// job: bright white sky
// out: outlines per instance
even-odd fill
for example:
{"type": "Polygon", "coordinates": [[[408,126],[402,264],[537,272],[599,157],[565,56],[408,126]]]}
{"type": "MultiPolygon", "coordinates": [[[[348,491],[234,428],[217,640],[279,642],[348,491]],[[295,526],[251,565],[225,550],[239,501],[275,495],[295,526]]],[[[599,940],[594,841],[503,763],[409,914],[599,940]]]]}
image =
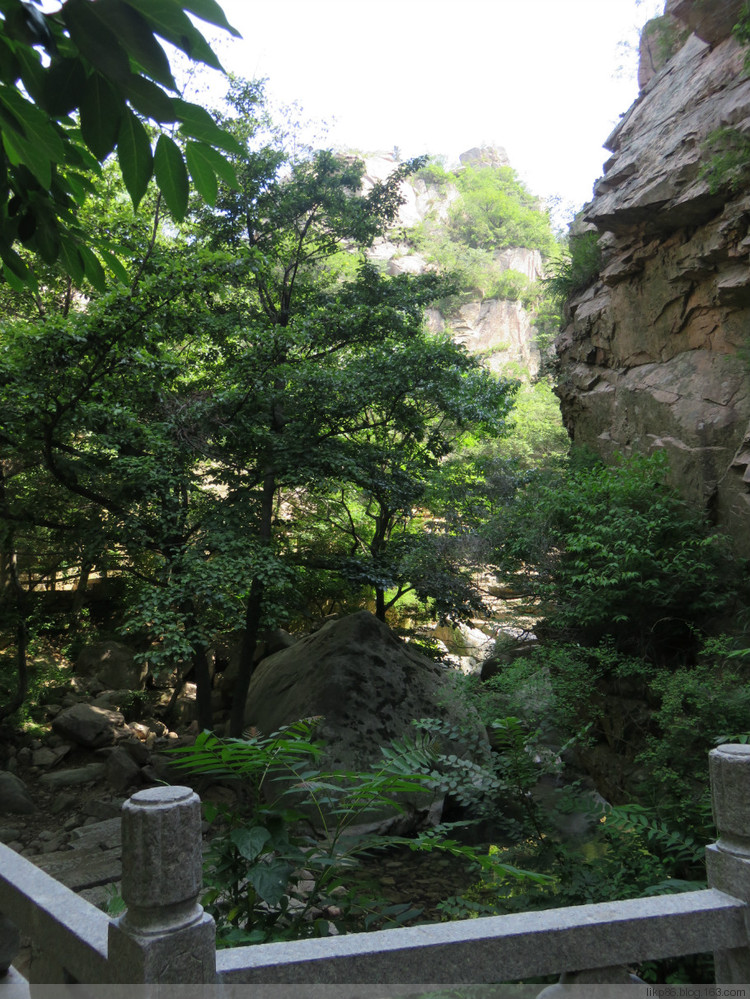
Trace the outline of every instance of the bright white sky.
{"type": "Polygon", "coordinates": [[[247,78],[268,77],[269,96],[282,103],[299,102],[306,118],[330,123],[326,145],[367,152],[400,149],[403,158],[427,152],[446,155],[451,165],[465,149],[484,144],[501,145],[532,192],[543,197],[557,196],[577,208],[591,197],[592,187],[608,155],[601,145],[637,95],[635,52],[640,26],[663,9],[664,0],[264,0],[219,0],[229,20],[244,35],[242,41],[217,46],[226,68],[247,78]]]}

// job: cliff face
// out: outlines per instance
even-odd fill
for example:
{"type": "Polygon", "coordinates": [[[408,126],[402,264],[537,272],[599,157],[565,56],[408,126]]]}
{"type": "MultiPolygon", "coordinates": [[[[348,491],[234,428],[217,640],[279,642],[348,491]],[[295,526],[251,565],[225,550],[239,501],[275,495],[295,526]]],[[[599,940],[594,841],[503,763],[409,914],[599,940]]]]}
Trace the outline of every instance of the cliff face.
{"type": "Polygon", "coordinates": [[[564,420],[574,441],[592,447],[606,457],[616,452],[667,450],[674,480],[690,500],[703,505],[736,540],[737,549],[750,557],[750,191],[746,184],[733,193],[727,185],[714,194],[700,171],[709,156],[706,140],[717,128],[730,127],[750,134],[750,80],[741,73],[745,53],[730,33],[742,6],[741,0],[669,0],[661,26],[687,39],[656,73],[642,72],[645,88],[605,144],[612,153],[584,219],[599,232],[604,261],[598,280],[569,303],[570,319],[557,341],[560,370],[559,388],[564,420]]]}
{"type": "MultiPolygon", "coordinates": [[[[520,301],[482,297],[444,314],[435,309],[428,310],[427,320],[434,331],[450,328],[453,338],[473,353],[481,354],[487,367],[498,373],[517,367],[534,377],[538,373],[541,362],[532,315],[520,301]]],[[[405,229],[418,224],[430,216],[441,222],[446,222],[452,204],[460,195],[454,184],[435,186],[416,176],[404,183],[401,192],[405,200],[399,212],[399,222],[405,229]]],[[[405,242],[380,239],[367,254],[371,260],[381,262],[389,274],[420,274],[434,267],[423,255],[415,251],[405,242]]],[[[543,277],[542,255],[538,250],[515,247],[495,252],[495,259],[499,270],[512,270],[523,275],[533,283],[543,277]]],[[[467,151],[460,156],[461,165],[486,165],[496,167],[510,164],[503,148],[483,147],[467,151]]],[[[392,156],[380,155],[365,158],[364,190],[369,190],[377,181],[385,179],[397,165],[392,156]]]]}

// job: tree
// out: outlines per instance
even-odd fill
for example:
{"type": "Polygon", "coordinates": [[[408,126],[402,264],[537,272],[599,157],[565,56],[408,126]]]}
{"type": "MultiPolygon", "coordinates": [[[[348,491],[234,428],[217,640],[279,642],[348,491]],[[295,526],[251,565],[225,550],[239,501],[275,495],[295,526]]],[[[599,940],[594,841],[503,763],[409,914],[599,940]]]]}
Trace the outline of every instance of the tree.
{"type": "Polygon", "coordinates": [[[91,175],[114,150],[132,203],[137,208],[153,176],[174,218],[184,218],[189,194],[188,169],[197,190],[210,202],[216,195],[217,175],[231,184],[234,174],[222,153],[238,153],[237,143],[199,106],[181,99],[161,39],[175,46],[192,59],[220,69],[218,59],[188,16],[189,12],[236,35],[215,0],[93,0],[66,0],[56,12],[44,13],[36,0],[1,0],[0,67],[0,256],[6,281],[18,288],[33,281],[33,275],[16,247],[25,246],[48,265],[58,262],[79,282],[84,276],[99,290],[106,284],[102,262],[119,276],[115,247],[103,239],[92,249],[90,236],[76,218],[77,210],[94,189],[91,175]],[[153,151],[149,122],[175,129],[184,141],[184,151],[167,132],[160,133],[153,151]]]}

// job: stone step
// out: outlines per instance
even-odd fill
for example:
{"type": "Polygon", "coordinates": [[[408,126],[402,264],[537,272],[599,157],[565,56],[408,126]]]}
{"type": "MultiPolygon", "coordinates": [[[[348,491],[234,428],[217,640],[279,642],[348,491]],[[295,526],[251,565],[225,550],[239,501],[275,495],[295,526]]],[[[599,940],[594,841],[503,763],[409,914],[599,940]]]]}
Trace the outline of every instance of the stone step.
{"type": "Polygon", "coordinates": [[[58,881],[75,891],[106,884],[120,880],[122,875],[121,848],[117,847],[104,850],[94,846],[93,848],[68,850],[30,858],[36,865],[58,881]]]}

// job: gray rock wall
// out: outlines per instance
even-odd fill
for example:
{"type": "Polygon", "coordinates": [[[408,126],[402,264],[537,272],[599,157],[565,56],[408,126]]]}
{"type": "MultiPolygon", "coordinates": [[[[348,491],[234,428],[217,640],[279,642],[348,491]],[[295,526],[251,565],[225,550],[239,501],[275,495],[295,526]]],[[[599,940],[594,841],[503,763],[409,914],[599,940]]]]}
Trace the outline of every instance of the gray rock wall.
{"type": "Polygon", "coordinates": [[[606,143],[612,153],[584,219],[599,231],[604,263],[599,280],[569,303],[570,320],[556,342],[560,364],[559,389],[564,419],[574,442],[589,445],[606,457],[613,453],[664,448],[669,454],[673,480],[691,500],[704,506],[736,539],[738,551],[750,556],[750,189],[711,191],[700,169],[708,158],[706,139],[716,128],[729,126],[750,134],[750,80],[742,74],[744,52],[727,30],[738,18],[741,0],[716,0],[707,19],[701,0],[669,1],[666,12],[692,31],[697,25],[707,42],[694,33],[649,81],[606,143]]]}

